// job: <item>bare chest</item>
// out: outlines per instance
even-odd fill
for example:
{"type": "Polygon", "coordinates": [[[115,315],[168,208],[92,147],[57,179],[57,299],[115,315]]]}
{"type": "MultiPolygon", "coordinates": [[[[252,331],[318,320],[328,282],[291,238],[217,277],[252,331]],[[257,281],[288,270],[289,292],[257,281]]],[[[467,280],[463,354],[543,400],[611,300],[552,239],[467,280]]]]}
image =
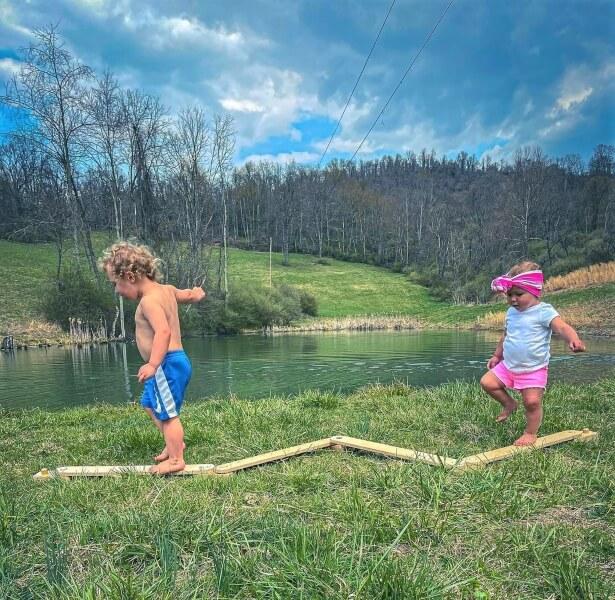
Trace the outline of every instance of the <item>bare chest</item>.
{"type": "Polygon", "coordinates": [[[145,317],[142,310],[140,305],[136,308],[135,317],[135,322],[137,336],[138,334],[145,335],[152,332],[151,326],[148,321],[145,317]]]}

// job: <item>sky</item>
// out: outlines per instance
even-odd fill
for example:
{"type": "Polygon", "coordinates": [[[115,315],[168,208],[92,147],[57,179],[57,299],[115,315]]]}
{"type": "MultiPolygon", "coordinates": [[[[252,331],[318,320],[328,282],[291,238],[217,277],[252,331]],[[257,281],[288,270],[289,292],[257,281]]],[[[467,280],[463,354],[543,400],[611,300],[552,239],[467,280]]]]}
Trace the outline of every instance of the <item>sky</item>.
{"type": "MultiPolygon", "coordinates": [[[[0,86],[19,69],[21,50],[33,41],[33,31],[55,24],[69,51],[100,75],[108,68],[123,86],[158,95],[172,116],[187,106],[200,105],[210,114],[231,114],[236,132],[235,164],[261,160],[318,164],[393,0],[164,0],[0,0],[0,86]]],[[[508,161],[520,147],[539,145],[551,158],[577,153],[587,162],[596,144],[615,144],[615,0],[455,0],[356,156],[361,159],[433,148],[438,156],[454,157],[461,151],[508,161]]],[[[451,0],[395,0],[384,28],[322,164],[334,158],[350,159],[451,0]]],[[[0,133],[11,129],[9,115],[0,113],[0,133]]]]}

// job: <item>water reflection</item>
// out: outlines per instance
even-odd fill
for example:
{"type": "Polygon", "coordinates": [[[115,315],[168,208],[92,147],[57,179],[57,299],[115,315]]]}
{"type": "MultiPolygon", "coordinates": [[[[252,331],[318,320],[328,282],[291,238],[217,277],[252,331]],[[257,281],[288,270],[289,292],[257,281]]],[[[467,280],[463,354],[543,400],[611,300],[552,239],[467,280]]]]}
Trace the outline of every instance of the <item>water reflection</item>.
{"type": "MultiPolygon", "coordinates": [[[[232,393],[242,397],[264,397],[274,394],[291,394],[309,388],[331,389],[346,391],[371,383],[388,383],[397,379],[414,386],[435,385],[457,379],[478,380],[485,369],[486,361],[493,351],[499,335],[493,332],[428,331],[424,332],[343,332],[265,337],[259,336],[242,336],[185,340],[185,346],[193,364],[193,377],[188,393],[188,400],[232,393]]],[[[0,405],[7,408],[40,406],[55,407],[103,402],[121,403],[136,401],[142,390],[135,376],[142,362],[134,345],[110,344],[111,345],[40,349],[0,354],[0,405]]],[[[588,382],[604,376],[615,376],[615,340],[596,338],[587,340],[589,353],[571,356],[562,340],[554,340],[552,347],[551,381],[588,382]]]]}

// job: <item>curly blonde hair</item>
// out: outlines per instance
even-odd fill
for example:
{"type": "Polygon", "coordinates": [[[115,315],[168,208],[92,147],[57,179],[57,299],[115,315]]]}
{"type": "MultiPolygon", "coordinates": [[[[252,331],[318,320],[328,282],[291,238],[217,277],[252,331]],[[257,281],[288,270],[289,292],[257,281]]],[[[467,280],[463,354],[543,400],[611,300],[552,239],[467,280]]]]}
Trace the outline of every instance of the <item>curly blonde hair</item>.
{"type": "Polygon", "coordinates": [[[102,257],[99,261],[99,268],[115,278],[123,278],[129,273],[133,273],[136,278],[146,277],[157,282],[160,278],[159,268],[161,264],[161,260],[155,256],[151,250],[146,246],[127,241],[121,241],[112,245],[105,250],[102,257]]]}
{"type": "Polygon", "coordinates": [[[513,277],[522,273],[534,270],[540,270],[540,266],[536,263],[531,261],[523,261],[511,267],[507,274],[508,276],[513,277]]]}

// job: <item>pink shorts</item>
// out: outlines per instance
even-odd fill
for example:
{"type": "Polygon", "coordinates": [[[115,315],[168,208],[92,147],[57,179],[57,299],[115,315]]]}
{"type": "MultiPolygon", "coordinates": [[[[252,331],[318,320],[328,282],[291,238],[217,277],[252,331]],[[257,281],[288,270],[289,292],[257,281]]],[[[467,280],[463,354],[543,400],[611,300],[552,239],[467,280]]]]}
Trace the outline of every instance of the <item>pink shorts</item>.
{"type": "Polygon", "coordinates": [[[495,366],[491,371],[507,388],[518,390],[522,390],[528,388],[539,388],[546,389],[548,374],[548,366],[546,366],[531,372],[521,373],[514,373],[509,370],[502,361],[495,366]]]}

